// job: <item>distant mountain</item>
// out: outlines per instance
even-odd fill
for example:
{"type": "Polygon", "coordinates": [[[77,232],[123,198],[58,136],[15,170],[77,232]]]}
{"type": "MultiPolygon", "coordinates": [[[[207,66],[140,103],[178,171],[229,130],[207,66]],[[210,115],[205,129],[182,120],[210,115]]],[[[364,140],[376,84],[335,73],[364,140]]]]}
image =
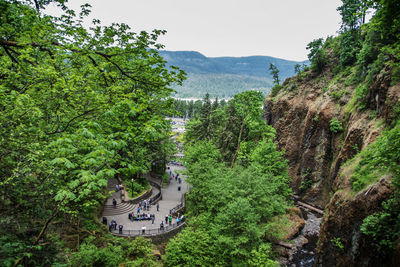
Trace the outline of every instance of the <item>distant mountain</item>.
{"type": "Polygon", "coordinates": [[[198,52],[192,51],[159,51],[169,65],[178,66],[188,74],[187,79],[182,86],[177,86],[173,88],[177,91],[175,97],[203,97],[207,91],[212,96],[225,97],[229,97],[239,92],[247,90],[259,90],[268,93],[272,85],[272,78],[269,71],[270,62],[278,66],[281,82],[286,78],[294,75],[294,66],[297,64],[308,64],[308,61],[297,62],[266,56],[234,57],[207,57],[198,52]]]}

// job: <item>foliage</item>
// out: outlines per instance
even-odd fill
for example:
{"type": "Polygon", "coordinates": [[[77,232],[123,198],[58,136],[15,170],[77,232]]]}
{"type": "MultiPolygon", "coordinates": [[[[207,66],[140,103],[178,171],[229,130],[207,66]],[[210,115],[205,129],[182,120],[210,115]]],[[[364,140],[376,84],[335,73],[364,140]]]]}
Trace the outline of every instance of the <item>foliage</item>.
{"type": "Polygon", "coordinates": [[[331,243],[340,250],[342,251],[344,250],[344,246],[342,242],[340,237],[335,238],[331,239],[331,243]]]}
{"type": "Polygon", "coordinates": [[[275,84],[271,90],[271,96],[273,97],[277,96],[280,91],[282,88],[282,86],[278,84],[276,86],[275,84]]]}
{"type": "Polygon", "coordinates": [[[384,254],[391,254],[396,247],[398,242],[398,238],[400,233],[400,204],[399,197],[398,195],[382,204],[383,210],[380,212],[375,213],[369,216],[364,219],[361,228],[362,233],[368,236],[372,239],[374,245],[378,251],[384,254]]]}
{"type": "Polygon", "coordinates": [[[360,51],[361,47],[360,38],[360,34],[358,30],[348,30],[344,32],[343,32],[341,36],[340,37],[340,50],[339,54],[340,62],[342,66],[348,66],[353,65],[356,61],[358,52],[360,51]]]}
{"type": "Polygon", "coordinates": [[[334,90],[329,93],[329,97],[330,96],[337,102],[341,99],[346,92],[346,91],[342,89],[343,90],[334,90]]]}
{"type": "Polygon", "coordinates": [[[396,126],[392,129],[383,133],[381,137],[377,138],[376,142],[372,144],[365,150],[361,151],[361,160],[355,170],[351,177],[352,184],[354,191],[359,191],[364,188],[369,184],[375,181],[383,174],[390,171],[394,177],[394,182],[396,186],[400,186],[400,169],[399,164],[400,160],[398,151],[400,151],[400,132],[399,121],[396,126]]]}
{"type": "Polygon", "coordinates": [[[262,245],[257,248],[258,249],[253,249],[250,253],[250,257],[247,263],[247,266],[251,266],[254,267],[258,266],[267,267],[275,267],[280,266],[278,262],[271,259],[272,257],[271,248],[270,244],[262,244],[262,245]]]}
{"type": "Polygon", "coordinates": [[[274,217],[285,212],[288,206],[291,191],[288,185],[289,181],[287,169],[287,162],[283,158],[283,152],[278,152],[273,141],[275,135],[273,129],[266,125],[261,116],[262,95],[253,91],[240,93],[230,100],[222,113],[225,117],[226,125],[216,125],[215,134],[211,134],[209,138],[198,141],[199,131],[204,131],[204,126],[208,123],[205,119],[191,120],[185,142],[185,158],[188,176],[187,180],[192,187],[186,198],[186,213],[190,219],[188,228],[178,235],[167,245],[166,254],[167,265],[190,266],[194,265],[211,266],[255,266],[262,262],[263,266],[276,266],[276,262],[272,260],[269,243],[263,240],[269,230],[268,224],[273,222],[274,217]],[[238,160],[234,161],[236,152],[238,160]]]}
{"type": "Polygon", "coordinates": [[[350,30],[350,31],[359,28],[361,24],[365,23],[365,18],[367,10],[372,5],[372,1],[358,0],[342,0],[343,4],[339,7],[337,9],[342,17],[342,23],[341,28],[343,31],[350,30]]]}
{"type": "MultiPolygon", "coordinates": [[[[94,237],[89,237],[80,245],[79,251],[72,253],[68,265],[71,266],[117,266],[124,263],[128,266],[153,266],[157,265],[154,257],[152,254],[152,245],[150,240],[139,237],[132,241],[114,237],[107,240],[107,246],[103,247],[97,247],[94,243],[94,237]]],[[[101,244],[98,240],[97,243],[101,244]]]]}
{"type": "Polygon", "coordinates": [[[176,237],[171,240],[168,244],[166,250],[166,266],[215,266],[215,260],[217,256],[214,247],[214,242],[212,238],[208,232],[202,229],[195,229],[191,227],[187,227],[176,237]]]}
{"type": "Polygon", "coordinates": [[[274,85],[278,85],[280,84],[279,75],[279,69],[272,63],[270,63],[269,69],[271,74],[273,78],[274,85]]]}
{"type": "MultiPolygon", "coordinates": [[[[0,44],[0,105],[1,109],[0,118],[0,187],[2,214],[9,222],[10,229],[4,233],[5,238],[21,249],[15,249],[5,257],[16,261],[16,265],[50,265],[55,259],[54,255],[63,248],[51,237],[55,230],[52,226],[53,221],[61,221],[61,230],[66,225],[75,225],[79,217],[93,212],[107,197],[104,193],[108,179],[117,177],[127,180],[149,170],[155,162],[161,162],[171,153],[169,140],[170,123],[164,119],[164,115],[173,113],[173,101],[167,99],[172,92],[170,85],[183,82],[183,72],[175,68],[167,71],[165,62],[157,51],[163,46],[157,43],[157,37],[165,32],[156,29],[151,33],[143,32],[135,33],[125,24],[113,24],[109,26],[100,26],[99,20],[94,20],[89,30],[82,25],[83,18],[89,14],[89,5],[84,5],[78,14],[64,6],[64,1],[38,1],[38,6],[34,5],[34,1],[0,1],[1,18],[0,29],[1,37],[0,44]],[[52,2],[63,9],[61,17],[55,17],[44,14],[41,9],[52,2]]],[[[108,254],[113,250],[105,249],[95,253],[91,244],[86,244],[89,259],[102,258],[101,253],[108,254]]],[[[113,263],[120,259],[109,259],[113,263]]]]}
{"type": "Polygon", "coordinates": [[[382,204],[382,210],[371,215],[365,218],[361,227],[361,231],[366,235],[370,237],[377,250],[384,255],[390,255],[393,251],[397,244],[400,231],[400,198],[399,194],[400,182],[400,122],[397,120],[397,124],[391,129],[384,132],[381,137],[377,138],[376,142],[372,144],[366,149],[360,152],[361,159],[354,172],[351,176],[352,187],[356,191],[360,191],[370,184],[376,181],[385,174],[391,174],[393,177],[393,183],[395,187],[395,192],[390,199],[382,204]]]}
{"type": "Polygon", "coordinates": [[[342,132],[343,131],[343,127],[341,122],[335,118],[332,118],[330,122],[330,130],[334,133],[342,132]]]}
{"type": "Polygon", "coordinates": [[[318,124],[319,119],[319,115],[320,114],[316,113],[312,120],[317,124],[318,124]]]}
{"type": "Polygon", "coordinates": [[[326,53],[322,48],[322,47],[324,43],[323,38],[319,38],[314,40],[307,45],[306,49],[311,51],[309,52],[308,57],[311,63],[311,68],[313,71],[318,73],[322,71],[322,70],[325,66],[327,62],[327,58],[326,53]]]}

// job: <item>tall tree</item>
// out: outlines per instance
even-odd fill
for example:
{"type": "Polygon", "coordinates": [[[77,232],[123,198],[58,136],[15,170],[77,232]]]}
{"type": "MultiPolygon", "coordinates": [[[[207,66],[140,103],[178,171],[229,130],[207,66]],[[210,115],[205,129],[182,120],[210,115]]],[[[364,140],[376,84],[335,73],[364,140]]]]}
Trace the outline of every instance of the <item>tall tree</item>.
{"type": "Polygon", "coordinates": [[[280,84],[279,75],[279,69],[272,63],[270,63],[269,69],[271,73],[272,77],[273,75],[274,85],[278,85],[280,84]]]}

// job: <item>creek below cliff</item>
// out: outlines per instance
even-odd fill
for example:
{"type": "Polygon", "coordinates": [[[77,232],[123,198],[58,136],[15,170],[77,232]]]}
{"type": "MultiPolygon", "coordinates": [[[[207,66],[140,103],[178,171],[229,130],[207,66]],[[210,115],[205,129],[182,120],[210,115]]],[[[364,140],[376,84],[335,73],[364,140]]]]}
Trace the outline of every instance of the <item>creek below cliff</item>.
{"type": "Polygon", "coordinates": [[[302,214],[305,221],[305,225],[296,238],[292,239],[290,243],[293,244],[293,248],[287,251],[287,260],[280,263],[284,266],[293,267],[312,267],[314,263],[319,232],[322,219],[321,215],[317,215],[308,210],[302,209],[302,214]]]}

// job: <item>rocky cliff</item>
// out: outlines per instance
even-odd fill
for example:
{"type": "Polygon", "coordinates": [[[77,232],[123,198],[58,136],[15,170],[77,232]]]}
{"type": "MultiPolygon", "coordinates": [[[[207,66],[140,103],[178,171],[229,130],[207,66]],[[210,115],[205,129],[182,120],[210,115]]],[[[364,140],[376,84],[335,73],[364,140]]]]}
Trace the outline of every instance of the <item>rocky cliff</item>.
{"type": "MultiPolygon", "coordinates": [[[[364,98],[364,106],[356,108],[358,99],[355,95],[357,84],[351,83],[351,76],[344,73],[334,74],[331,68],[327,67],[319,75],[308,70],[283,82],[282,88],[276,96],[267,96],[264,106],[264,119],[276,129],[278,146],[284,150],[289,163],[293,189],[303,200],[325,209],[318,245],[316,261],[317,266],[371,266],[379,260],[379,256],[373,257],[374,248],[369,243],[367,238],[361,234],[360,227],[364,218],[381,209],[381,204],[391,196],[393,191],[389,177],[380,177],[379,181],[357,194],[352,190],[350,176],[355,166],[344,167],[344,163],[363,150],[380,136],[385,127],[395,119],[394,107],[400,98],[400,85],[393,85],[391,68],[386,66],[373,79],[364,98]]],[[[338,63],[333,60],[329,63],[333,66],[338,63]]]]}
{"type": "Polygon", "coordinates": [[[311,72],[305,73],[300,77],[293,77],[286,80],[280,93],[275,97],[267,97],[264,106],[264,119],[276,129],[279,149],[284,149],[286,157],[289,161],[293,189],[306,200],[318,206],[323,207],[329,202],[333,192],[343,185],[339,175],[339,170],[343,163],[365,148],[379,136],[387,122],[391,121],[393,114],[393,103],[399,102],[400,86],[390,86],[390,69],[383,75],[376,77],[368,96],[368,108],[362,111],[352,111],[351,103],[354,87],[346,84],[345,77],[334,77],[329,69],[315,77],[311,72]],[[337,121],[342,127],[335,128],[333,121],[337,121]]]}

